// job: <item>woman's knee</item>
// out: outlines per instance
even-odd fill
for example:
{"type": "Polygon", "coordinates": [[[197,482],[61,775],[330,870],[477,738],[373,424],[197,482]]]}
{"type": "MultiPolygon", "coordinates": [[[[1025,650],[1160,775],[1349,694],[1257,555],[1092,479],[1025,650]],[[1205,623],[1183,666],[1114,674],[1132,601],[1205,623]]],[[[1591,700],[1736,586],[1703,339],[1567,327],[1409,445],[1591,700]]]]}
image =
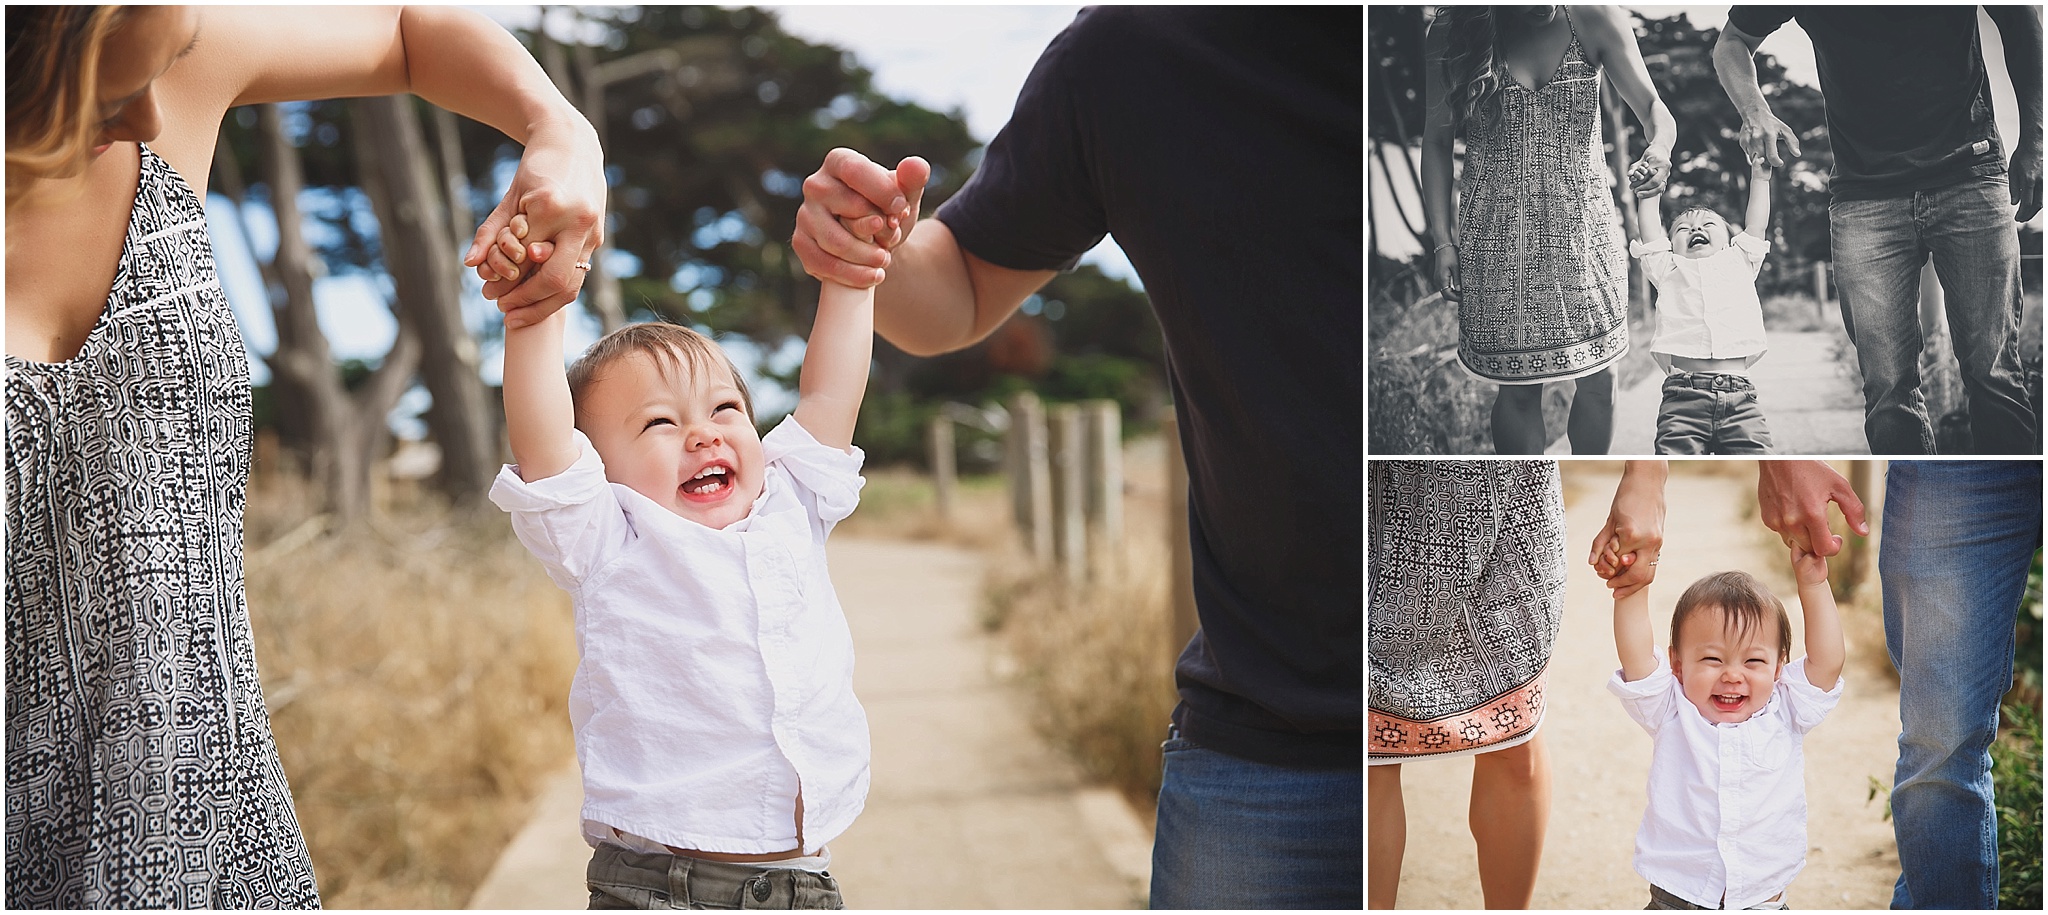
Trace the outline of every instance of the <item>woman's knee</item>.
{"type": "Polygon", "coordinates": [[[1547,775],[1547,762],[1541,742],[1535,738],[1517,746],[1475,756],[1475,776],[1521,785],[1539,785],[1547,775]]]}

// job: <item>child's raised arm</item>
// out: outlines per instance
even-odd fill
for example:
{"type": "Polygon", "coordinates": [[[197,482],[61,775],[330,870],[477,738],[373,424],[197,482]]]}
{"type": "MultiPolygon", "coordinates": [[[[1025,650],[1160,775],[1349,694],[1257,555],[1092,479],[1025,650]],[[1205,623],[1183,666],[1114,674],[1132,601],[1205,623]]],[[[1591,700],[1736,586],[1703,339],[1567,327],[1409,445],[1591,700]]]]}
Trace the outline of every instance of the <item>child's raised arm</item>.
{"type": "Polygon", "coordinates": [[[1641,243],[1646,243],[1656,240],[1662,227],[1661,208],[1661,194],[1653,194],[1638,200],[1637,237],[1633,240],[1641,243]]]}
{"type": "Polygon", "coordinates": [[[1648,610],[1648,587],[1642,587],[1614,601],[1614,634],[1622,678],[1626,683],[1640,680],[1655,672],[1657,668],[1648,610]]]}
{"type": "MultiPolygon", "coordinates": [[[[538,323],[522,327],[507,327],[503,371],[503,394],[508,436],[521,479],[529,483],[555,476],[573,464],[579,454],[573,438],[574,410],[566,378],[562,348],[568,310],[557,310],[538,323]]],[[[524,215],[514,216],[512,228],[501,230],[500,241],[516,249],[525,231],[524,215]]],[[[546,260],[547,251],[535,251],[534,262],[546,260]]]]}
{"type": "Polygon", "coordinates": [[[799,423],[818,443],[848,451],[869,375],[874,323],[874,289],[854,289],[828,280],[822,282],[818,311],[807,345],[799,382],[799,403],[794,413],[799,423]]]}
{"type": "Polygon", "coordinates": [[[1829,690],[1836,685],[1845,662],[1845,650],[1838,609],[1828,581],[1828,568],[1826,559],[1814,553],[1803,551],[1794,546],[1791,554],[1804,621],[1807,654],[1805,668],[1808,681],[1818,689],[1829,690]]]}
{"type": "Polygon", "coordinates": [[[1744,233],[1760,239],[1767,239],[1771,205],[1770,201],[1773,170],[1767,162],[1760,159],[1751,165],[1750,195],[1745,218],[1744,233]]]}

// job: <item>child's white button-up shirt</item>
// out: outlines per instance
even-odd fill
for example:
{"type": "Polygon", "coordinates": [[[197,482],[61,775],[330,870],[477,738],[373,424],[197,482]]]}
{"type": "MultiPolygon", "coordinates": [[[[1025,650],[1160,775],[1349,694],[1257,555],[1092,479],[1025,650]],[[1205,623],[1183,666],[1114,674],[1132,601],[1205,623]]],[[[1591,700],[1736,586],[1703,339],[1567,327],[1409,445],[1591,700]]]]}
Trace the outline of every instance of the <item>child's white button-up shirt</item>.
{"type": "Polygon", "coordinates": [[[1673,254],[1669,240],[1630,244],[1630,253],[1639,259],[1646,276],[1656,288],[1656,329],[1650,348],[1653,359],[1667,372],[1671,371],[1671,356],[1710,359],[1744,358],[1750,366],[1768,349],[1760,302],[1754,282],[1770,248],[1769,242],[1744,232],[1734,236],[1729,246],[1707,258],[1684,258],[1673,254]]]}
{"type": "Polygon", "coordinates": [[[1842,681],[1826,692],[1808,682],[1803,657],[1783,667],[1765,707],[1741,723],[1712,724],[1686,699],[1661,647],[1656,672],[1634,682],[1623,681],[1618,669],[1607,684],[1630,716],[1654,738],[1648,785],[1648,802],[1636,839],[1634,869],[1650,883],[1705,908],[1745,909],[1781,894],[1804,866],[1807,848],[1802,736],[1820,723],[1841,697],[1842,681]]]}
{"type": "Polygon", "coordinates": [[[870,753],[867,719],[852,690],[853,651],[850,633],[826,570],[825,537],[857,504],[864,454],[821,446],[792,416],[763,438],[764,488],[746,517],[721,531],[683,518],[630,489],[607,481],[598,454],[579,430],[577,462],[559,475],[527,484],[510,465],[496,479],[490,498],[511,514],[515,533],[573,599],[581,660],[570,690],[570,711],[584,783],[585,840],[615,839],[604,827],[678,847],[733,853],[771,853],[798,847],[795,811],[799,789],[804,802],[803,851],[808,855],[847,829],[865,803],[870,753]]]}

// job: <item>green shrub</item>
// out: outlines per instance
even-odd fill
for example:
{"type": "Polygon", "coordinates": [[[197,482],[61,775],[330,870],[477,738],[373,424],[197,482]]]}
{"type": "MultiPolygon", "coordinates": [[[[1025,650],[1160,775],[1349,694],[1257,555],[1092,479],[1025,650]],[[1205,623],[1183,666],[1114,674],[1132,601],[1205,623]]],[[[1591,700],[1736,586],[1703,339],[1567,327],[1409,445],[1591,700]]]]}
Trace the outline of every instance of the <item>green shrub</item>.
{"type": "Polygon", "coordinates": [[[1999,908],[2037,910],[2042,908],[2041,878],[2042,872],[2041,711],[2036,704],[2005,705],[2005,713],[2013,727],[1991,746],[1998,822],[2000,890],[1999,908]]]}

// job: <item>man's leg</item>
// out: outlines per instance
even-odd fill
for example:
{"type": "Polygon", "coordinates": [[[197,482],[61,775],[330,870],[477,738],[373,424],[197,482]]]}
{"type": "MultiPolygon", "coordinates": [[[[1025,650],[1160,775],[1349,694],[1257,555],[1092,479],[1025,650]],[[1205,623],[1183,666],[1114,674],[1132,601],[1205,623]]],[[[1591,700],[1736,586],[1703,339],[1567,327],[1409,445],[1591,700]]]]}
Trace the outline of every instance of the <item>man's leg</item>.
{"type": "Polygon", "coordinates": [[[2003,175],[1973,179],[1920,195],[1928,220],[1921,231],[1945,294],[1946,311],[1966,396],[1976,454],[2041,454],[2039,425],[2026,388],[2019,350],[2022,300],[2019,245],[2007,180],[2003,175]]]}
{"type": "Polygon", "coordinates": [[[1829,207],[1833,251],[1844,322],[1856,347],[1866,406],[1866,437],[1873,454],[1933,454],[1933,434],[1920,389],[1919,360],[1923,345],[1917,305],[1919,272],[1927,254],[1914,227],[1912,197],[1833,202],[1829,207]]]}
{"type": "Polygon", "coordinates": [[[1892,461],[1887,474],[1880,562],[1887,647],[1900,676],[1900,750],[1892,797],[1894,830],[1902,867],[1892,904],[1896,908],[1994,908],[1998,881],[1996,837],[1988,747],[1997,732],[1999,698],[2010,687],[2015,615],[2041,534],[2041,463],[1986,461],[1892,461]]]}
{"type": "Polygon", "coordinates": [[[1172,736],[1164,746],[1149,905],[1155,909],[1233,908],[1306,908],[1358,910],[1364,908],[1363,779],[1358,769],[1313,769],[1276,766],[1239,759],[1172,736]]]}

